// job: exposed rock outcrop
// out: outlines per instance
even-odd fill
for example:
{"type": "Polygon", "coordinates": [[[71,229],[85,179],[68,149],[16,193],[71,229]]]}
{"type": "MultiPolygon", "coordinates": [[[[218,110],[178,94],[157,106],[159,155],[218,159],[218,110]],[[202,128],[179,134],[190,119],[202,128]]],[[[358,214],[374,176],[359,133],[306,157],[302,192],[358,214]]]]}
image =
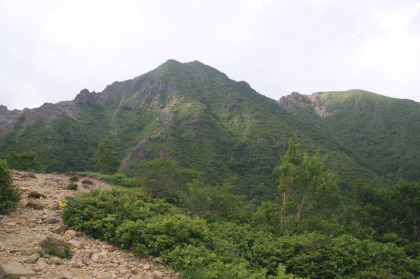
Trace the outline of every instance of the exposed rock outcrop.
{"type": "Polygon", "coordinates": [[[293,114],[295,114],[294,113],[296,109],[296,105],[303,104],[312,104],[310,99],[306,96],[298,93],[296,92],[292,92],[292,93],[286,96],[282,96],[278,102],[284,109],[293,114]]]}
{"type": "Polygon", "coordinates": [[[279,101],[278,100],[279,105],[292,114],[296,112],[298,106],[304,104],[311,105],[317,114],[321,116],[325,116],[325,97],[329,94],[326,92],[316,92],[310,95],[305,95],[294,92],[286,96],[281,97],[279,101]]]}

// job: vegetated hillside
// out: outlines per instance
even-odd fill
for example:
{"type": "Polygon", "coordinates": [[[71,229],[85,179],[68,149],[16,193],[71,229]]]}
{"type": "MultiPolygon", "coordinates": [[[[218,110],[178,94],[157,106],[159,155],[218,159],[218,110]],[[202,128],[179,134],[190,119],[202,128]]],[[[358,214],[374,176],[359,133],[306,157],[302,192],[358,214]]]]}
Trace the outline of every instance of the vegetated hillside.
{"type": "Polygon", "coordinates": [[[184,166],[202,171],[207,182],[220,183],[235,174],[238,178],[238,191],[250,197],[268,197],[277,190],[276,176],[273,171],[287,148],[288,139],[293,138],[305,150],[312,152],[319,147],[328,158],[327,167],[339,172],[344,185],[350,185],[355,178],[366,180],[375,179],[376,175],[370,170],[355,162],[350,152],[329,135],[327,130],[319,128],[310,121],[291,115],[274,101],[256,92],[245,81],[237,82],[230,79],[224,74],[199,62],[183,63],[169,60],[156,69],[139,77],[122,82],[115,82],[99,93],[82,90],[74,100],[55,104],[46,104],[36,109],[10,112],[3,107],[0,111],[0,156],[4,157],[10,151],[22,152],[32,150],[37,153],[45,171],[76,171],[93,169],[88,159],[93,156],[99,142],[105,137],[111,138],[123,160],[123,170],[133,170],[138,161],[161,157],[177,159],[184,166]]]}
{"type": "Polygon", "coordinates": [[[325,133],[332,137],[336,143],[346,149],[348,154],[360,164],[374,171],[377,175],[387,177],[396,180],[403,178],[411,180],[420,180],[420,104],[414,101],[391,98],[360,90],[350,90],[342,92],[331,92],[315,93],[310,96],[306,96],[295,93],[281,99],[280,104],[297,118],[303,120],[310,121],[325,133]]]}

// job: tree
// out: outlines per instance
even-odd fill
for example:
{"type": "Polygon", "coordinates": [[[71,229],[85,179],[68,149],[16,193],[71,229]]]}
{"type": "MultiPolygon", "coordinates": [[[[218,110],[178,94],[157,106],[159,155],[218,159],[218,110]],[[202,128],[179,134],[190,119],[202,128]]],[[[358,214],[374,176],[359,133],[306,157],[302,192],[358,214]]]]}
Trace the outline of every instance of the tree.
{"type": "Polygon", "coordinates": [[[20,195],[18,191],[12,183],[12,178],[9,171],[5,160],[0,160],[0,215],[8,212],[10,208],[11,208],[20,200],[20,195]]]}
{"type": "Polygon", "coordinates": [[[219,220],[234,221],[243,219],[249,214],[249,203],[244,202],[244,196],[236,195],[232,193],[236,183],[236,177],[235,177],[228,181],[222,186],[211,186],[199,180],[195,180],[187,184],[187,189],[182,194],[182,202],[181,206],[185,208],[189,213],[200,217],[209,221],[221,221],[219,220]]]}
{"type": "Polygon", "coordinates": [[[289,215],[293,215],[298,222],[310,216],[321,212],[325,209],[329,208],[337,203],[339,198],[338,183],[338,176],[334,173],[325,169],[323,160],[318,149],[313,156],[309,156],[306,152],[299,151],[298,146],[290,138],[289,143],[289,147],[285,155],[283,156],[281,165],[276,168],[276,170],[280,176],[279,183],[279,189],[281,193],[282,204],[281,209],[281,230],[286,227],[287,220],[289,215]]]}
{"type": "Polygon", "coordinates": [[[9,167],[12,169],[23,171],[38,171],[40,168],[40,164],[36,159],[36,153],[32,151],[21,153],[17,153],[13,151],[10,151],[6,157],[9,167]]]}
{"type": "Polygon", "coordinates": [[[138,167],[137,176],[140,177],[141,187],[153,197],[165,200],[172,203],[178,203],[182,192],[184,191],[188,182],[201,178],[201,174],[194,170],[184,168],[178,165],[178,162],[174,160],[161,158],[157,158],[150,161],[144,162],[140,162],[138,167]]]}
{"type": "Polygon", "coordinates": [[[119,155],[115,152],[115,147],[111,144],[111,140],[107,138],[105,138],[99,143],[98,148],[96,152],[94,157],[90,159],[91,162],[101,169],[98,171],[101,173],[115,173],[118,169],[121,163],[117,156],[119,155]]]}

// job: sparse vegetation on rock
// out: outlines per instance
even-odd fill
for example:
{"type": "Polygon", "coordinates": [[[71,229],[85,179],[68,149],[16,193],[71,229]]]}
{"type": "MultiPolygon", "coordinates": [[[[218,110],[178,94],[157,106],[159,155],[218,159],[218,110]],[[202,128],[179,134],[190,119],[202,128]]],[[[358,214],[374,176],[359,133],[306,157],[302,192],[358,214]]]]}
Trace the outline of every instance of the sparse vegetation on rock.
{"type": "Polygon", "coordinates": [[[74,182],[79,181],[79,177],[77,176],[73,176],[69,178],[69,180],[74,182]]]}
{"type": "Polygon", "coordinates": [[[70,183],[67,187],[68,190],[77,190],[78,186],[78,184],[74,183],[70,183]]]}
{"type": "Polygon", "coordinates": [[[42,248],[44,253],[48,255],[56,256],[63,259],[66,258],[71,258],[71,256],[70,245],[62,240],[56,238],[50,237],[48,237],[41,241],[40,245],[42,248]]]}
{"type": "Polygon", "coordinates": [[[82,179],[82,184],[89,185],[93,185],[93,182],[92,181],[88,179],[84,179],[83,181],[82,179]]]}

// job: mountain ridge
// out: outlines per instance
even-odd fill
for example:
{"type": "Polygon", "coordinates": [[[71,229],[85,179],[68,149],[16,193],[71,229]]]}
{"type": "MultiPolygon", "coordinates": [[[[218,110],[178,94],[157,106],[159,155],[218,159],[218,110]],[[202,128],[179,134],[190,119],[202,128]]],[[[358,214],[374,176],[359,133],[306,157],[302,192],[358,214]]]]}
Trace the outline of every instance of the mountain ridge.
{"type": "Polygon", "coordinates": [[[359,163],[372,169],[380,176],[394,177],[396,173],[401,172],[396,176],[414,180],[420,178],[417,170],[420,166],[420,158],[417,154],[420,149],[420,104],[414,101],[406,99],[397,99],[362,90],[350,90],[346,91],[336,91],[315,93],[309,96],[295,93],[280,99],[279,104],[298,118],[307,120],[324,130],[336,140],[339,145],[347,147],[359,163]],[[367,160],[367,155],[375,159],[367,160]]]}
{"type": "Polygon", "coordinates": [[[20,152],[30,150],[37,152],[45,171],[75,171],[92,169],[88,159],[92,157],[99,141],[105,137],[111,138],[123,160],[123,166],[126,171],[135,169],[138,161],[162,157],[176,159],[184,166],[202,171],[209,181],[217,184],[232,176],[237,176],[243,192],[251,198],[258,196],[270,196],[277,190],[276,177],[273,170],[286,150],[288,139],[292,138],[311,153],[320,147],[328,157],[327,166],[339,172],[345,185],[349,186],[354,178],[366,179],[378,179],[377,175],[358,158],[344,143],[340,143],[322,121],[334,115],[330,105],[323,107],[323,93],[317,93],[319,98],[311,98],[293,92],[295,98],[301,98],[304,103],[289,102],[288,108],[295,110],[293,114],[278,102],[258,93],[245,82],[231,80],[223,73],[198,61],[183,63],[173,60],[169,60],[155,69],[132,79],[111,84],[99,93],[83,89],[73,100],[54,104],[45,104],[39,108],[11,112],[3,107],[0,111],[0,157],[13,150],[20,152]],[[328,116],[321,118],[312,108],[312,102],[318,102],[318,110],[328,116]]]}

